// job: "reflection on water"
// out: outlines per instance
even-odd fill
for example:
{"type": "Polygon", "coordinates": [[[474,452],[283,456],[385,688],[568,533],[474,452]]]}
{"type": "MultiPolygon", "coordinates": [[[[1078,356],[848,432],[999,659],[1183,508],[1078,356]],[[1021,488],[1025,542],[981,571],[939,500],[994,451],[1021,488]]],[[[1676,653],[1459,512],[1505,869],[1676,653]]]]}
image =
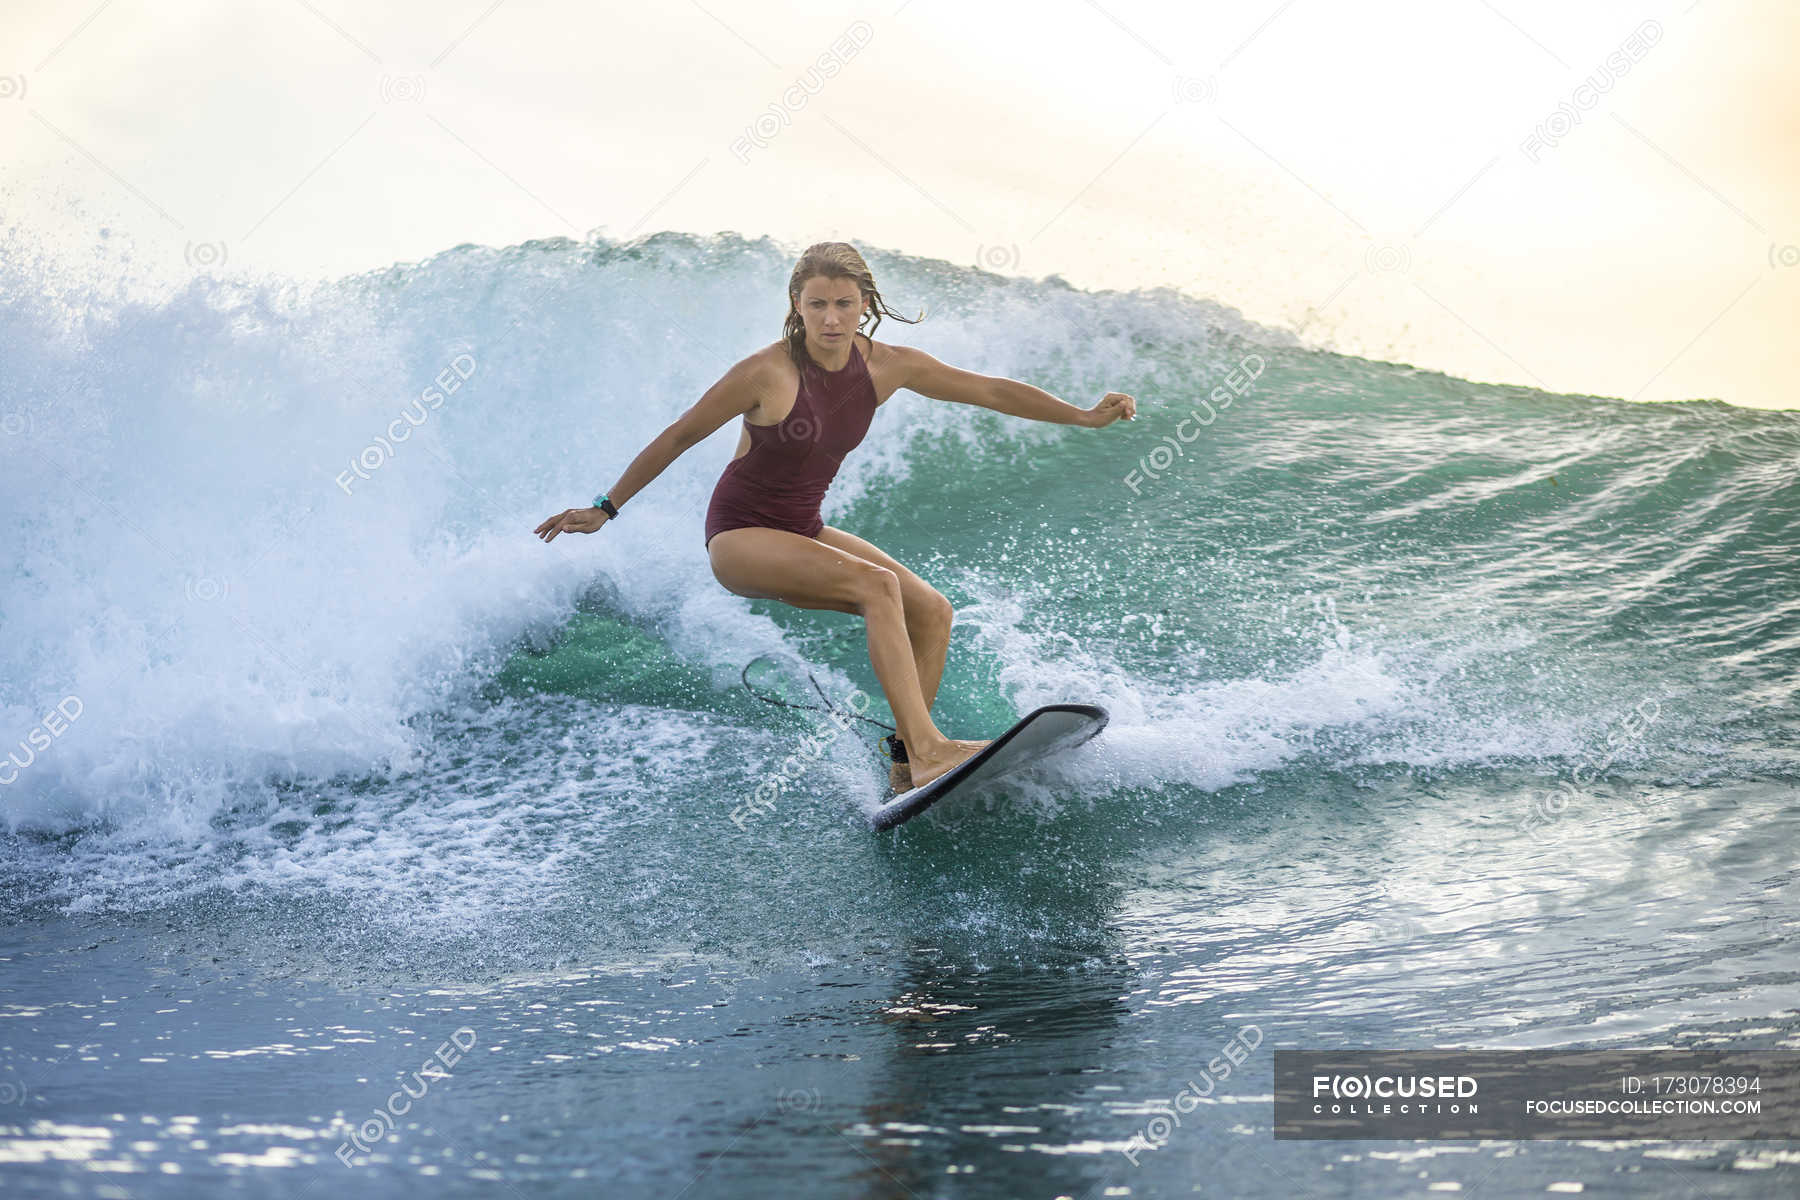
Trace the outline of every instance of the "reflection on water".
{"type": "MultiPolygon", "coordinates": [[[[1792,857],[1800,816],[1793,788],[1749,779],[1701,790],[1646,782],[1631,807],[1568,812],[1534,837],[1513,818],[1536,779],[1367,777],[1346,805],[1341,781],[1297,771],[1220,794],[1177,819],[1148,803],[1069,811],[1043,827],[1021,813],[855,844],[861,853],[816,867],[842,893],[834,937],[744,951],[763,911],[732,907],[724,952],[593,956],[527,937],[510,954],[562,958],[523,970],[494,942],[495,970],[465,956],[393,955],[388,987],[356,983],[382,971],[368,952],[327,958],[257,905],[198,911],[71,936],[71,918],[14,922],[0,951],[0,1153],[12,1194],[50,1194],[65,1179],[124,1179],[132,1197],[183,1197],[233,1181],[279,1196],[350,1188],[369,1196],[488,1195],[496,1180],[535,1195],[691,1196],[787,1197],[800,1179],[813,1194],[865,1197],[1246,1194],[1320,1195],[1541,1194],[1554,1187],[1603,1192],[1624,1172],[1635,1195],[1792,1195],[1800,1154],[1781,1144],[1536,1143],[1369,1146],[1271,1140],[1271,1051],[1277,1047],[1687,1045],[1800,1048],[1800,915],[1792,857]],[[448,1075],[400,1112],[390,1098],[451,1031],[467,1028],[474,1044],[448,1075]],[[384,1108],[391,1126],[346,1168],[335,1152],[384,1108]]],[[[779,908],[803,877],[781,873],[759,885],[779,908]]]]}
{"type": "Polygon", "coordinates": [[[1085,1150],[1089,1139],[1077,1129],[1092,1076],[1106,1073],[1119,1050],[1118,1037],[1136,975],[1122,955],[1094,945],[1086,955],[1071,947],[1041,963],[977,968],[959,956],[934,947],[914,946],[903,961],[897,982],[904,986],[875,1016],[891,1029],[891,1047],[876,1067],[879,1099],[864,1106],[859,1120],[842,1132],[859,1139],[880,1179],[868,1180],[867,1196],[926,1195],[947,1175],[975,1176],[1000,1155],[1013,1155],[1007,1181],[1022,1194],[1051,1194],[1072,1182],[1058,1156],[1085,1150]]]}

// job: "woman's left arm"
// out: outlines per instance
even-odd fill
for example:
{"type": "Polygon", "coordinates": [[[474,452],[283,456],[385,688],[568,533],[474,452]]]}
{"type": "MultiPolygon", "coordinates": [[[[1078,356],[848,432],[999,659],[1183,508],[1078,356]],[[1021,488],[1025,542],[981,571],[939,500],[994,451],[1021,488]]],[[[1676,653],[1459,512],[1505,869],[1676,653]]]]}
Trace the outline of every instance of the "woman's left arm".
{"type": "Polygon", "coordinates": [[[1135,420],[1135,400],[1125,393],[1109,392],[1094,408],[1084,410],[1032,385],[1006,378],[986,376],[949,366],[923,351],[909,347],[894,347],[901,367],[901,385],[927,397],[985,407],[1008,415],[1048,422],[1098,428],[1122,418],[1135,420]]]}

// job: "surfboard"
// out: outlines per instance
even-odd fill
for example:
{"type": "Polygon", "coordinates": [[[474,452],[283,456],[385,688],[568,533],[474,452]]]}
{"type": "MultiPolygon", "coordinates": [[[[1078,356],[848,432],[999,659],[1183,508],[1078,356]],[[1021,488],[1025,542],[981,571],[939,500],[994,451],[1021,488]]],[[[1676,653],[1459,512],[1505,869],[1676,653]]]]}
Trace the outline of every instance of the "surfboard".
{"type": "Polygon", "coordinates": [[[953,793],[971,791],[1044,758],[1082,744],[1100,732],[1110,719],[1108,713],[1098,706],[1086,704],[1054,704],[1035,709],[977,753],[929,783],[898,795],[878,809],[871,820],[875,830],[886,830],[907,821],[953,793]]]}

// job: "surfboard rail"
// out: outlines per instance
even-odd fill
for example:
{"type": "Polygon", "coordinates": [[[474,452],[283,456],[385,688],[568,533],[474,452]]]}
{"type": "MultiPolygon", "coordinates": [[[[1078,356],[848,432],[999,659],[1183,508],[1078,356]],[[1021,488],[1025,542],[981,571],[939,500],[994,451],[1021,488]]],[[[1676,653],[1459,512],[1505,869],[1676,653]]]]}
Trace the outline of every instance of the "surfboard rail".
{"type": "Polygon", "coordinates": [[[875,831],[890,829],[914,817],[961,787],[976,787],[1085,742],[1103,730],[1110,719],[1106,710],[1093,704],[1061,703],[1042,706],[1032,711],[974,755],[931,782],[898,795],[881,806],[870,820],[875,831]]]}

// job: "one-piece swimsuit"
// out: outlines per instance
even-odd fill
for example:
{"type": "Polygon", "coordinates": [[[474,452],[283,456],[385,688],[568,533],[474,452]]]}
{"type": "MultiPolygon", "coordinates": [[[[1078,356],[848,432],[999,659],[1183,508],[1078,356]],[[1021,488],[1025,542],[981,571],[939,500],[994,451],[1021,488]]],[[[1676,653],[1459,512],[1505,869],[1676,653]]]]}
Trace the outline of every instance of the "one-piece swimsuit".
{"type": "Polygon", "coordinates": [[[745,527],[770,527],[814,538],[824,526],[820,505],[845,456],[861,442],[870,426],[877,403],[874,385],[860,348],[853,343],[851,357],[843,368],[830,372],[808,358],[800,370],[796,399],[790,413],[776,425],[758,425],[745,421],[751,444],[747,452],[728,463],[712,494],[705,521],[705,541],[722,531],[745,527]]]}

